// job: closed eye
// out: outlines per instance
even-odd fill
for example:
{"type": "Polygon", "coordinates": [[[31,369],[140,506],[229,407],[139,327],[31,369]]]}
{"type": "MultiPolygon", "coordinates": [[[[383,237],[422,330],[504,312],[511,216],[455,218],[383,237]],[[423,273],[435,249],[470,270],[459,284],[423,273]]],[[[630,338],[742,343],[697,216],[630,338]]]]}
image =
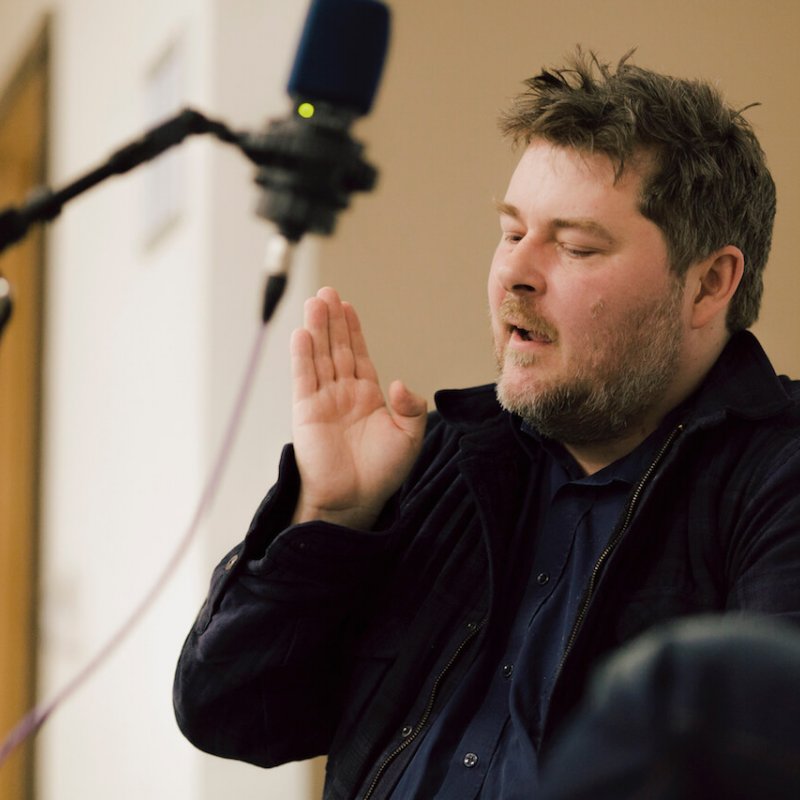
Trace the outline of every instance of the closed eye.
{"type": "Polygon", "coordinates": [[[563,243],[559,243],[559,248],[567,255],[572,258],[581,259],[596,255],[599,251],[592,249],[578,247],[563,243]]]}

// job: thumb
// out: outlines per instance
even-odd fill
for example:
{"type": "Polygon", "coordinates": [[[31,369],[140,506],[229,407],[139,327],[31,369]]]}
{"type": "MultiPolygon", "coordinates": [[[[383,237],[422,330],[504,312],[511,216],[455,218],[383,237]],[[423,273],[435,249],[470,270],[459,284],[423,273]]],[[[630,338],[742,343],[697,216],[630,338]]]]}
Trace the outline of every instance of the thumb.
{"type": "Polygon", "coordinates": [[[414,439],[421,439],[424,433],[427,417],[427,402],[423,397],[411,391],[401,381],[397,380],[389,385],[388,396],[389,406],[395,423],[414,439]]]}

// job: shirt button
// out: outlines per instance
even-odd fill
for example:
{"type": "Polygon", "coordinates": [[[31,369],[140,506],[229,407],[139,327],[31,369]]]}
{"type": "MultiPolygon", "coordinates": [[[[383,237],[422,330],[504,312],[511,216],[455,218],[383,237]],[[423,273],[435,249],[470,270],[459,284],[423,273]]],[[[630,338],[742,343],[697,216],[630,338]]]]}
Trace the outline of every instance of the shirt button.
{"type": "Polygon", "coordinates": [[[464,755],[463,761],[464,767],[471,768],[477,765],[478,761],[478,756],[474,753],[468,753],[464,755]]]}
{"type": "Polygon", "coordinates": [[[514,664],[507,664],[502,667],[502,673],[503,677],[508,678],[512,676],[514,668],[514,664]]]}
{"type": "Polygon", "coordinates": [[[538,584],[542,586],[546,585],[550,581],[550,576],[546,573],[543,572],[538,574],[536,579],[538,584]]]}

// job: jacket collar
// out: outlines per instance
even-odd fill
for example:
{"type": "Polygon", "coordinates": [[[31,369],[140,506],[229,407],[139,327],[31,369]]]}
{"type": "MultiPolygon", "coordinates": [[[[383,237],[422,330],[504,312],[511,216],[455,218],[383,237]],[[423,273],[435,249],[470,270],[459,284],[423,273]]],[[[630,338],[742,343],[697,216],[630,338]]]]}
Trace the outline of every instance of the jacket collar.
{"type": "Polygon", "coordinates": [[[436,408],[447,423],[457,428],[472,430],[477,426],[491,426],[498,423],[501,418],[509,416],[501,407],[495,397],[495,384],[487,384],[463,389],[439,390],[434,396],[436,408]]]}
{"type": "Polygon", "coordinates": [[[766,354],[755,336],[748,331],[742,331],[733,335],[698,390],[694,404],[694,416],[699,424],[712,424],[729,415],[751,420],[765,419],[788,409],[794,402],[784,381],[778,377],[766,354]]]}
{"type": "MultiPolygon", "coordinates": [[[[768,418],[785,410],[794,404],[784,382],[776,374],[766,354],[755,336],[747,330],[733,335],[703,382],[692,403],[696,424],[704,426],[716,423],[729,414],[751,420],[768,418]]],[[[503,411],[496,399],[493,383],[459,390],[443,390],[435,394],[436,407],[445,421],[457,428],[472,430],[477,426],[490,428],[500,423],[509,414],[503,411]]]]}

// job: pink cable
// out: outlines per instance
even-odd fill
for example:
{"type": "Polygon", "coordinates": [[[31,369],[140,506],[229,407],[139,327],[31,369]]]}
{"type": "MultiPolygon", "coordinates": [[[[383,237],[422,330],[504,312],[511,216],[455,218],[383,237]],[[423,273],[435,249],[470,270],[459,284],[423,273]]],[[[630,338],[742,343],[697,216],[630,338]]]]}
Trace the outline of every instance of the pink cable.
{"type": "Polygon", "coordinates": [[[196,535],[200,523],[210,507],[218,489],[243,417],[243,413],[251,392],[268,325],[264,324],[259,327],[227,427],[218,453],[198,503],[193,519],[178,545],[175,552],[150,590],[129,617],[87,665],[48,702],[36,706],[30,710],[10,732],[0,746],[0,767],[5,762],[14,750],[36,732],[56,709],[88,680],[127,637],[146,614],[150,607],[167,584],[183,559],[196,535]]]}

